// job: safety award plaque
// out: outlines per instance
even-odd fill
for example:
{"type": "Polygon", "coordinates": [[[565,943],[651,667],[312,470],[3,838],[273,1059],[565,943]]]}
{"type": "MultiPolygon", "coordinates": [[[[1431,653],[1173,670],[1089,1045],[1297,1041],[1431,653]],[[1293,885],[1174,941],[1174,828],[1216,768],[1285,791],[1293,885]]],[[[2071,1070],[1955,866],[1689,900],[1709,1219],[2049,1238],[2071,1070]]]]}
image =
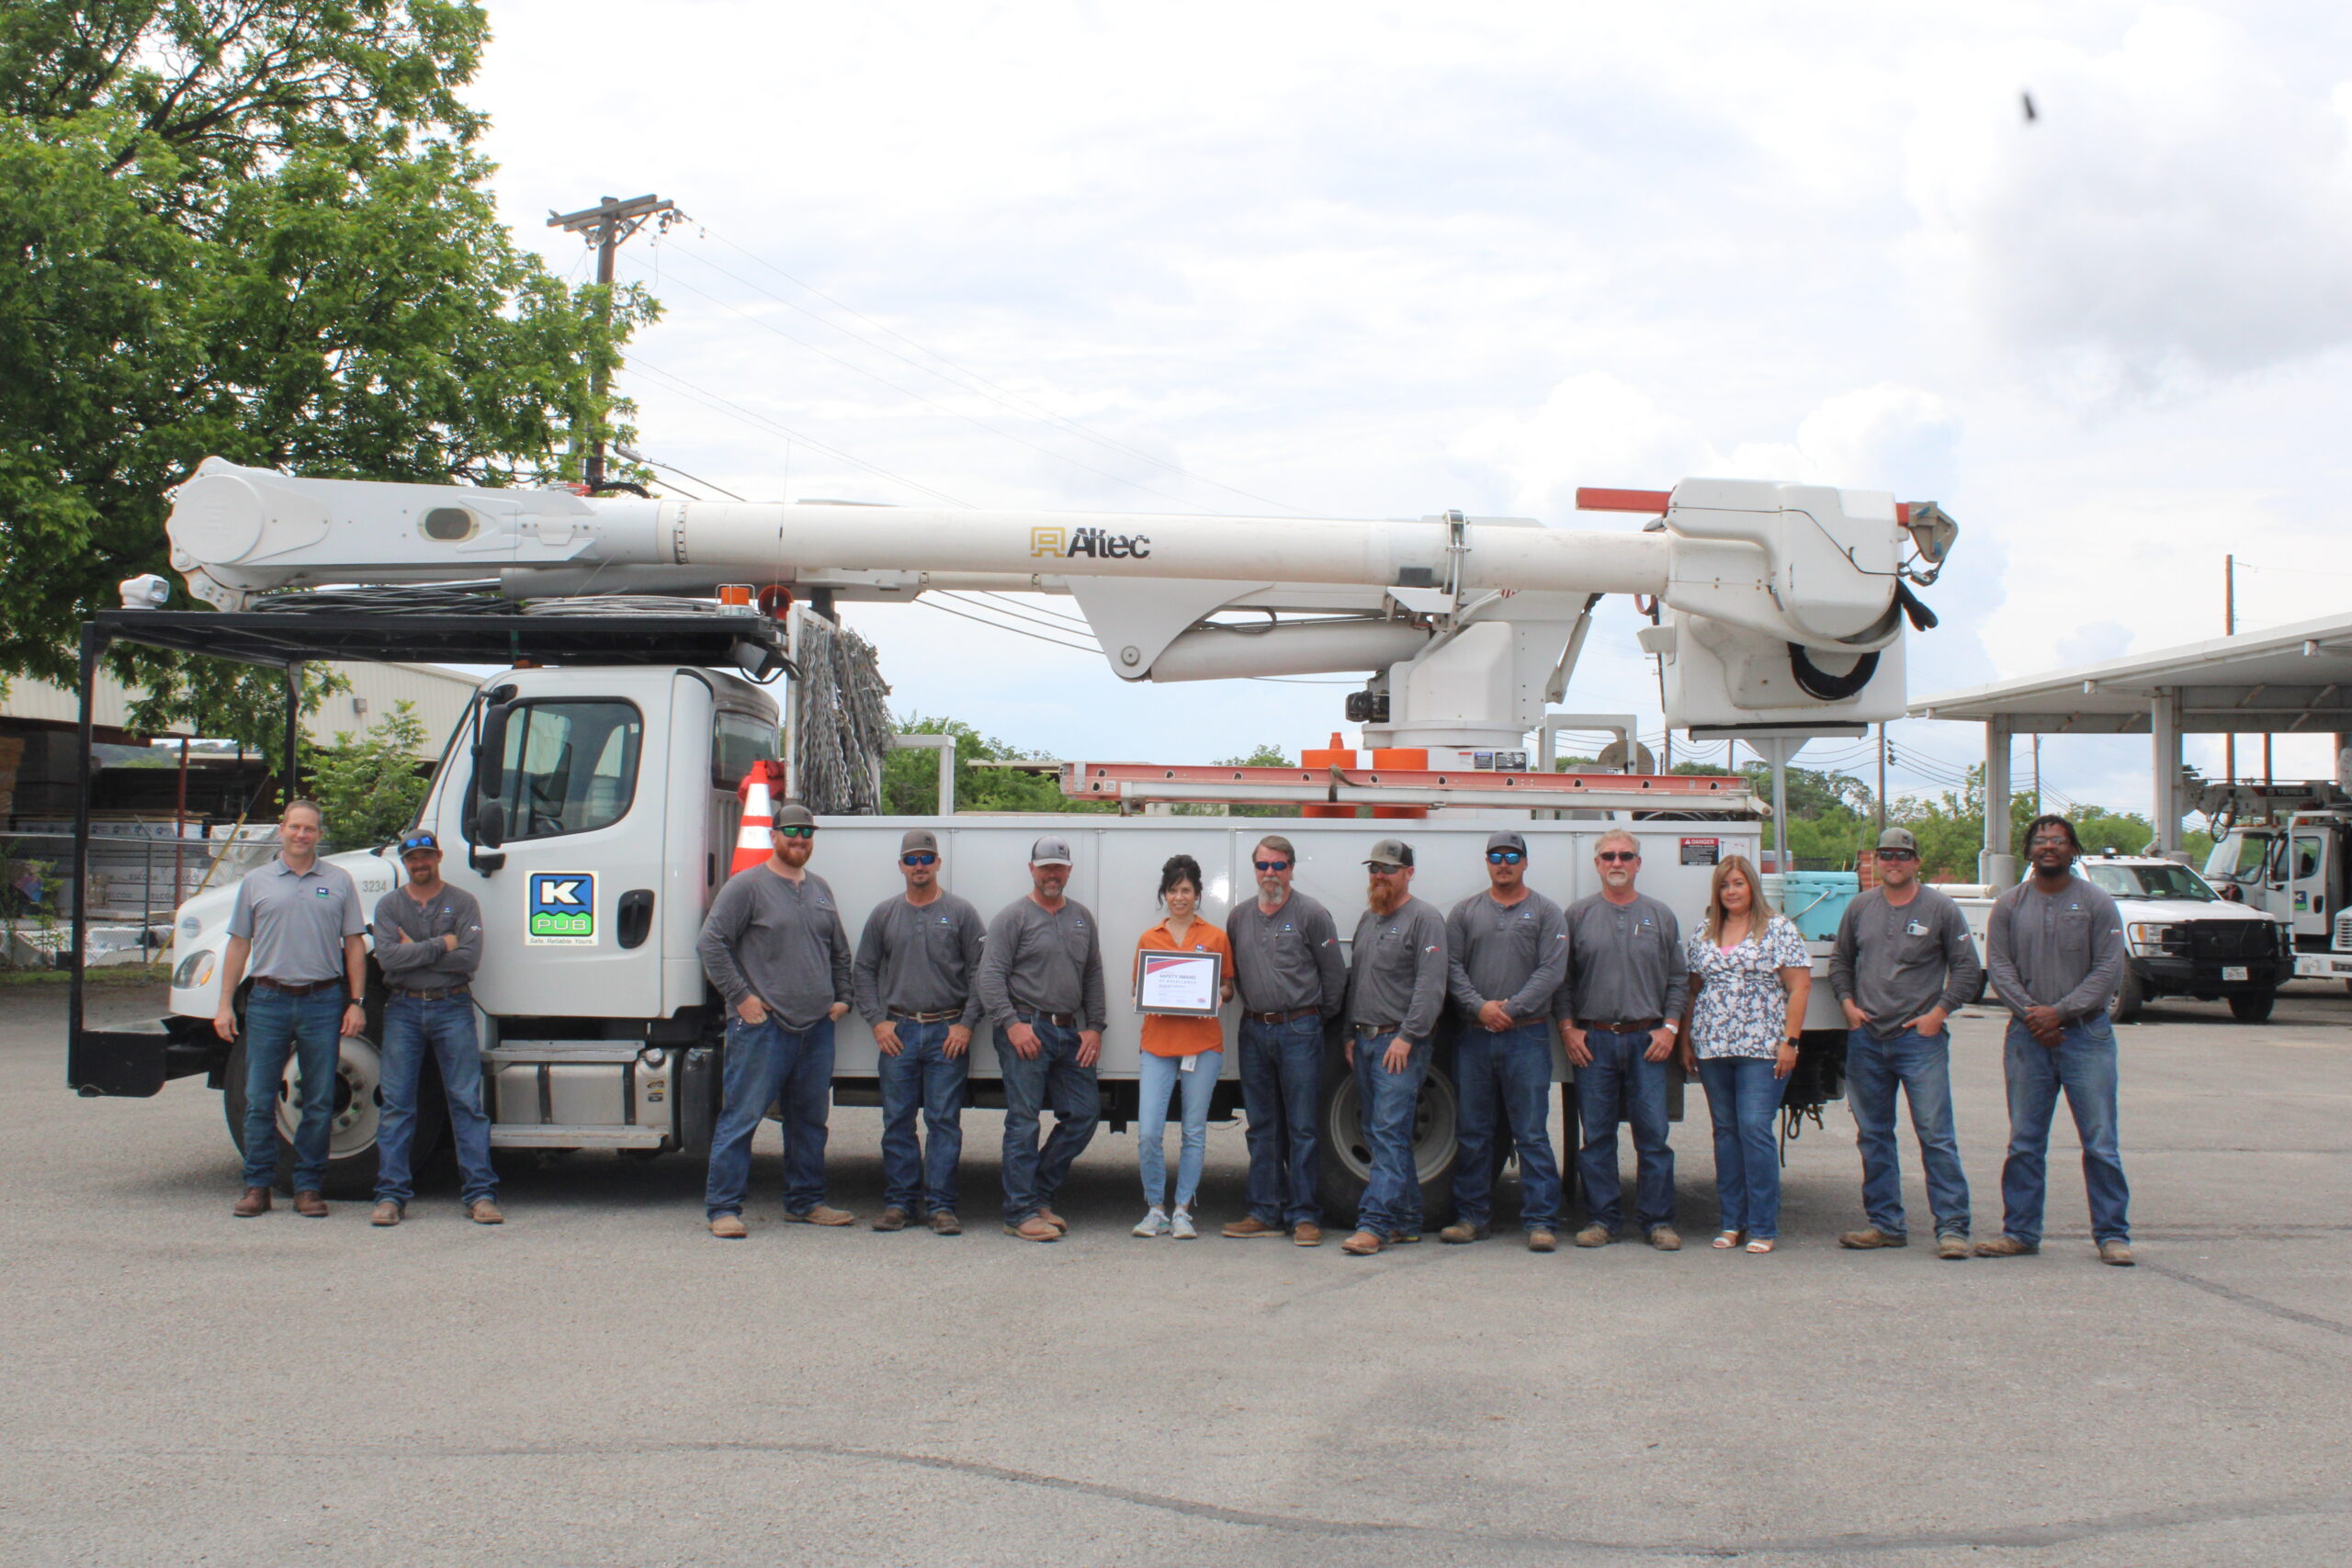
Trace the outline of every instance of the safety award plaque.
{"type": "Polygon", "coordinates": [[[1195,1017],[1216,1017],[1220,1009],[1223,957],[1217,953],[1156,950],[1139,951],[1135,977],[1135,1010],[1140,1013],[1195,1017]]]}

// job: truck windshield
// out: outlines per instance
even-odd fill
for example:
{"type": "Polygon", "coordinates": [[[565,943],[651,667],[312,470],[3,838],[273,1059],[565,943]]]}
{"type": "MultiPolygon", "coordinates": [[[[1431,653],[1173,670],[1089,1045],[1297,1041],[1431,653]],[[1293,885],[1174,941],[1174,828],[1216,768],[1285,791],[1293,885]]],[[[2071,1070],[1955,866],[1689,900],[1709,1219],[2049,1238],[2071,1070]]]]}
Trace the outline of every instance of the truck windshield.
{"type": "Polygon", "coordinates": [[[516,705],[505,734],[503,805],[509,842],[583,832],[609,826],[626,815],[632,801],[642,737],[642,719],[634,705],[616,700],[530,702],[516,705]]]}
{"type": "Polygon", "coordinates": [[[2205,877],[2240,881],[2253,881],[2260,878],[2275,840],[2269,834],[2256,832],[2232,832],[2214,845],[2204,868],[2205,877]]]}
{"type": "Polygon", "coordinates": [[[2097,865],[2085,868],[2088,880],[2118,897],[2216,902],[2218,895],[2188,866],[2169,864],[2132,866],[2097,865]]]}

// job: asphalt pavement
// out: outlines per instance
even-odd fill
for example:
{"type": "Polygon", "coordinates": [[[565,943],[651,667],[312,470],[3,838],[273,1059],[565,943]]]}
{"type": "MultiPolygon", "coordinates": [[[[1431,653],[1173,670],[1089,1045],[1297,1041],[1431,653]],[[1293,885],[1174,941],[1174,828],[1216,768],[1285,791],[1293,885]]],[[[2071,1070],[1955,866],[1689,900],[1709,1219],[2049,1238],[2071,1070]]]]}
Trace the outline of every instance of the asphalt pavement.
{"type": "MultiPolygon", "coordinates": [[[[508,1176],[503,1228],[467,1224],[444,1172],[395,1230],[370,1229],[364,1204],[233,1221],[238,1170],[216,1091],[182,1080],[150,1100],[76,1100],[63,1088],[62,993],[0,992],[0,1561],[15,1563],[1388,1563],[2322,1564],[2352,1559],[2352,998],[2312,985],[2292,990],[2267,1025],[2236,1025],[2218,1004],[2161,1004],[2122,1034],[2122,1135],[2140,1267],[2094,1260],[2072,1130],[2060,1113],[2045,1252],[2014,1260],[1936,1261],[1907,1132],[1904,1154],[1916,1243],[1905,1252],[1842,1253],[1834,1235],[1861,1222],[1850,1121],[1841,1104],[1790,1147],[1780,1252],[1713,1253],[1712,1155],[1702,1120],[1676,1128],[1682,1253],[1631,1245],[1537,1257],[1511,1241],[1408,1247],[1372,1259],[1214,1235],[1242,1210],[1241,1126],[1214,1127],[1199,1242],[1137,1241],[1134,1136],[1100,1135],[1064,1195],[1071,1236],[1040,1247],[996,1231],[997,1113],[968,1112],[963,1237],[782,1224],[773,1128],[763,1132],[743,1243],[703,1233],[699,1163],[579,1156],[508,1176]]],[[[2004,1115],[1996,1020],[1973,1013],[1954,1024],[1960,1128],[1981,1236],[1997,1232],[2004,1115]]],[[[879,1203],[876,1111],[834,1112],[831,1199],[870,1217],[879,1203]]],[[[95,1021],[151,1015],[160,997],[97,992],[95,1021]]]]}

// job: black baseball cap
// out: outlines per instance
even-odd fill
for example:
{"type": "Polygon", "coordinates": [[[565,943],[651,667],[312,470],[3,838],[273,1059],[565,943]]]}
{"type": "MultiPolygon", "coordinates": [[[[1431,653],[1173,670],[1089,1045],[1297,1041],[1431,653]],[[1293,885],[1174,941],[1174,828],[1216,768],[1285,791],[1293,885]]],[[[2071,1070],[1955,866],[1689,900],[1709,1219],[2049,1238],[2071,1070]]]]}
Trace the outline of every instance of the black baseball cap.
{"type": "Polygon", "coordinates": [[[403,837],[400,841],[399,848],[401,854],[424,851],[438,852],[441,848],[435,835],[429,830],[419,829],[403,837]]]}

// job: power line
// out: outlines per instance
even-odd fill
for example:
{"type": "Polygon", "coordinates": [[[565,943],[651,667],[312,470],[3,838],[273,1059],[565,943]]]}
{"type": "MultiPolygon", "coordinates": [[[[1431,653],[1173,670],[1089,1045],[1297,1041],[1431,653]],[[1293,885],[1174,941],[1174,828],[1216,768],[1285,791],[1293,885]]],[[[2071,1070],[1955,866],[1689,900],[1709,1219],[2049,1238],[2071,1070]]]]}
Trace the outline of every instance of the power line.
{"type": "Polygon", "coordinates": [[[913,601],[918,604],[1001,631],[1026,637],[1072,651],[1099,656],[1102,649],[1067,642],[1041,634],[983,617],[939,602],[933,595],[927,594],[913,601]]]}
{"type": "Polygon", "coordinates": [[[1056,623],[1026,613],[1018,607],[995,605],[978,602],[962,594],[944,590],[926,590],[928,595],[945,599],[977,611],[991,610],[1000,615],[1011,615],[1045,628],[1050,632],[1061,632],[1068,636],[1068,628],[1056,623]]]}

